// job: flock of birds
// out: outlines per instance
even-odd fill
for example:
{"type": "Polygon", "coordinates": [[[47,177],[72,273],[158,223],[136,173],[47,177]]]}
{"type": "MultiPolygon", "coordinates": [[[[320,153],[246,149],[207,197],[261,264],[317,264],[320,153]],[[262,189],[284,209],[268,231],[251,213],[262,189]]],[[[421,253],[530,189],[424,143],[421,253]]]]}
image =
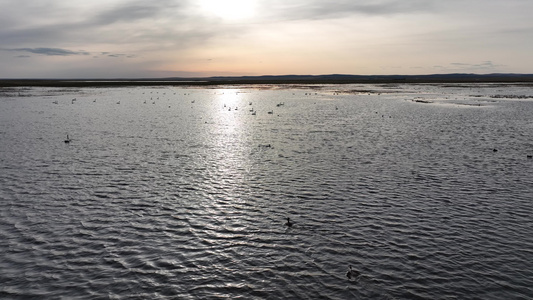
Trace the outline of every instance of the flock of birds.
{"type": "MultiPolygon", "coordinates": [[[[223,106],[223,109],[227,109],[228,111],[237,110],[238,110],[238,107],[233,107],[235,108],[229,107],[227,107],[225,103],[223,106]]],[[[252,115],[257,115],[257,111],[252,107],[249,111],[251,114],[252,115]]],[[[285,103],[283,102],[279,102],[281,103],[276,104],[276,107],[280,107],[285,105],[285,103]]],[[[267,114],[271,114],[270,115],[274,114],[274,111],[272,110],[268,111],[267,110],[267,114]]],[[[249,103],[250,106],[254,103],[250,102],[249,103]]],[[[193,101],[192,103],[194,103],[193,101]]]]}
{"type": "MultiPolygon", "coordinates": [[[[70,144],[71,140],[67,134],[67,138],[64,141],[65,144],[70,144]]],[[[255,116],[258,112],[252,108],[249,110],[252,113],[250,114],[255,116]]],[[[280,107],[285,105],[285,103],[283,102],[279,102],[276,106],[276,107],[280,107]]],[[[228,111],[232,111],[232,107],[227,107],[225,103],[223,106],[224,109],[228,108],[228,111]]],[[[77,100],[77,98],[74,98],[70,100],[73,105],[77,100]]],[[[267,114],[271,114],[270,115],[274,114],[274,110],[269,110],[271,111],[267,111],[267,114]]],[[[527,159],[533,159],[533,155],[526,155],[527,159]]],[[[57,99],[51,103],[57,104],[59,104],[58,103],[57,99]]],[[[499,151],[495,148],[491,150],[494,152],[499,151]]],[[[234,107],[233,110],[238,110],[238,107],[234,107]]],[[[305,93],[305,95],[313,95],[310,93],[305,93]]],[[[144,100],[143,104],[147,104],[146,100],[144,100]]],[[[190,95],[190,93],[186,93],[183,95],[190,95]]],[[[195,103],[195,100],[192,100],[191,103],[195,103]]],[[[117,101],[116,104],[120,104],[120,101],[117,101]]],[[[338,106],[335,106],[335,109],[338,110],[338,106]]],[[[334,95],[339,95],[335,91],[334,95]]],[[[153,105],[157,102],[153,101],[152,103],[153,105]]],[[[249,102],[250,107],[252,104],[252,102],[249,102]]],[[[149,99],[153,100],[153,96],[149,99]]],[[[94,99],[93,102],[96,102],[96,99],[94,99]]],[[[163,93],[164,96],[167,93],[163,93]]],[[[382,117],[386,117],[383,114],[382,117]]],[[[176,93],[173,94],[176,95],[176,93]]],[[[159,99],[159,97],[156,98],[159,99]]],[[[378,114],[378,112],[375,113],[378,114]]],[[[388,117],[391,118],[391,116],[388,117]]],[[[317,94],[316,92],[315,95],[317,94]]]]}
{"type": "MultiPolygon", "coordinates": [[[[238,110],[238,107],[227,107],[224,103],[223,108],[229,110],[227,111],[238,110]]],[[[64,141],[65,144],[69,144],[72,140],[70,139],[68,134],[67,133],[67,137],[64,141]]],[[[249,111],[251,112],[251,115],[257,115],[257,111],[252,107],[249,111]]],[[[276,104],[276,107],[280,107],[285,105],[285,103],[284,102],[280,102],[276,104]]],[[[75,104],[77,100],[77,98],[73,98],[72,100],[71,98],[71,104],[75,104]]],[[[270,115],[274,114],[274,110],[271,110],[266,112],[270,115]]],[[[152,104],[156,104],[156,101],[155,102],[152,96],[151,98],[152,104]]],[[[55,104],[58,104],[58,100],[56,100],[51,103],[55,104]]],[[[191,100],[191,104],[195,104],[195,100],[191,100]]],[[[147,104],[147,100],[144,100],[143,104],[147,104]]],[[[116,104],[120,104],[122,102],[118,101],[117,100],[116,104]]],[[[270,143],[265,147],[271,147],[270,143]]],[[[186,93],[183,95],[190,95],[190,93],[186,93]]],[[[304,93],[307,95],[311,95],[311,93],[304,93]]],[[[159,97],[156,97],[156,100],[160,100],[159,99],[159,97]]],[[[252,102],[249,102],[250,107],[252,104],[252,102]]],[[[93,102],[96,102],[96,99],[94,99],[93,102]]],[[[164,95],[167,93],[161,93],[164,95]]],[[[143,94],[145,94],[144,91],[143,94]]],[[[176,95],[176,93],[173,94],[176,95]]],[[[338,109],[337,106],[336,109],[338,109]]],[[[160,92],[155,92],[158,93],[160,92]]],[[[317,94],[316,92],[315,95],[317,94]]]]}
{"type": "MultiPolygon", "coordinates": [[[[238,110],[238,107],[233,107],[235,108],[230,107],[226,107],[226,104],[223,105],[224,109],[228,108],[228,111],[237,110],[238,110]]],[[[252,108],[250,109],[251,115],[256,115],[257,111],[252,108]]],[[[278,107],[283,106],[286,104],[284,102],[280,102],[275,106],[278,107]]],[[[71,104],[74,104],[77,100],[78,99],[75,98],[71,99],[71,104]]],[[[150,100],[152,101],[152,104],[156,104],[156,101],[151,96],[150,100]]],[[[274,114],[273,110],[271,110],[266,113],[268,114],[274,114]]],[[[56,100],[51,103],[55,104],[58,104],[58,100],[56,100]]],[[[191,100],[191,104],[195,104],[195,100],[191,100]]],[[[147,104],[147,100],[144,100],[143,104],[147,104]]],[[[121,102],[117,100],[116,104],[121,104],[121,102]]],[[[190,93],[186,93],[183,95],[190,95],[190,93]]],[[[311,93],[304,93],[307,95],[311,95],[311,93]]],[[[156,100],[159,100],[159,97],[156,97],[156,100]]],[[[249,102],[249,105],[252,105],[252,102],[249,102]]],[[[96,102],[96,99],[94,99],[93,102],[96,102]]],[[[167,93],[163,93],[164,96],[167,93]]],[[[176,95],[176,93],[173,94],[176,95]]],[[[338,107],[335,108],[338,109],[338,107]]],[[[315,95],[317,94],[316,92],[315,95]]]]}

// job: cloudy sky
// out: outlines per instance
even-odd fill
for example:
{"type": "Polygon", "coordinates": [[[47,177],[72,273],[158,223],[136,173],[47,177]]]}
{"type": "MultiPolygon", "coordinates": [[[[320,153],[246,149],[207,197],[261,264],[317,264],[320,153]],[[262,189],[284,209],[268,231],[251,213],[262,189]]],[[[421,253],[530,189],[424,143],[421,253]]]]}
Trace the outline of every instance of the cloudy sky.
{"type": "Polygon", "coordinates": [[[146,1],[134,0],[0,0],[0,78],[93,78],[237,75],[322,74],[426,74],[462,72],[469,73],[533,73],[533,1],[529,0],[169,0],[146,1]]]}

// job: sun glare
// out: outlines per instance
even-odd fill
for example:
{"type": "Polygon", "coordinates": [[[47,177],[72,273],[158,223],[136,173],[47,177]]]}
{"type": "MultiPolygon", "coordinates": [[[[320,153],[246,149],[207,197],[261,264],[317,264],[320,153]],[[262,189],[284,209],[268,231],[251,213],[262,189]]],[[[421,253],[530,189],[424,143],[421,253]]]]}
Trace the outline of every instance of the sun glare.
{"type": "Polygon", "coordinates": [[[201,0],[199,2],[201,9],[207,13],[207,14],[214,15],[222,19],[231,21],[236,20],[244,19],[252,17],[255,13],[255,2],[252,0],[201,0]]]}

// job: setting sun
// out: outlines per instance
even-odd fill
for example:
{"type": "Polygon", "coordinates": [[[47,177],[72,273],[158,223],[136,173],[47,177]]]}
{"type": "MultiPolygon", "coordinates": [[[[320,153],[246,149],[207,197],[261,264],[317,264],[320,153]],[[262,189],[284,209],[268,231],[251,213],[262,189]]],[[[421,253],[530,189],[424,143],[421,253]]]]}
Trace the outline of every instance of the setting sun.
{"type": "Polygon", "coordinates": [[[214,15],[222,19],[227,20],[235,20],[244,19],[252,17],[255,13],[255,2],[250,0],[228,0],[224,1],[216,0],[201,0],[199,3],[202,10],[209,14],[214,15]]]}

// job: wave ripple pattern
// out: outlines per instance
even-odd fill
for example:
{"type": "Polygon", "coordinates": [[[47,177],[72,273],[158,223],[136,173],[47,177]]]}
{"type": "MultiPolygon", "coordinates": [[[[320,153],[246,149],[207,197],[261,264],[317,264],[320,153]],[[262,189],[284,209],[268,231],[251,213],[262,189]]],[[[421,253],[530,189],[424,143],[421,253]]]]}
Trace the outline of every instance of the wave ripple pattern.
{"type": "Polygon", "coordinates": [[[162,87],[98,88],[23,88],[0,91],[0,278],[0,299],[465,299],[533,299],[533,121],[533,89],[527,85],[478,84],[474,85],[386,85],[242,86],[207,88],[162,87]],[[355,278],[345,276],[350,265],[361,274],[355,278]],[[294,225],[284,226],[288,216],[294,225]]]}

